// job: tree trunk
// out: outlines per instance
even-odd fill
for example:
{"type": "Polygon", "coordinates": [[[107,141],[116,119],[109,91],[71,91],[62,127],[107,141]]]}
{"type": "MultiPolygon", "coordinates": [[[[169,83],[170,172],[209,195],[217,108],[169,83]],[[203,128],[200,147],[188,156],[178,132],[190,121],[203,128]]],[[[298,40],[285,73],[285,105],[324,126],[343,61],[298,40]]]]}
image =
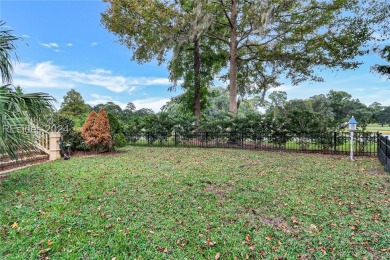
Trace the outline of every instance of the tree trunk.
{"type": "Polygon", "coordinates": [[[231,23],[230,48],[230,82],[229,97],[230,101],[229,106],[229,112],[233,114],[237,114],[237,64],[238,66],[237,59],[237,17],[238,13],[237,4],[237,0],[231,0],[231,15],[230,19],[231,23]]]}
{"type": "Polygon", "coordinates": [[[201,95],[200,88],[201,90],[200,74],[201,60],[200,53],[199,38],[197,37],[194,41],[194,88],[195,92],[194,99],[194,115],[198,121],[200,120],[201,110],[200,101],[201,103],[201,95]]]}

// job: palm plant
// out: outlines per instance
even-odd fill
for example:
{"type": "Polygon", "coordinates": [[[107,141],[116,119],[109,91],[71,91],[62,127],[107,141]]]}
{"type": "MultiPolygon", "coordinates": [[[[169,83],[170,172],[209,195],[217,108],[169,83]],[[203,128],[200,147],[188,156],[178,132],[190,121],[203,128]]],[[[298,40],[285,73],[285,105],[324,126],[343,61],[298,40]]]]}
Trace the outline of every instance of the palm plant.
{"type": "Polygon", "coordinates": [[[13,35],[12,36],[12,31],[4,28],[6,23],[0,20],[0,71],[3,84],[4,83],[11,83],[12,81],[12,74],[13,68],[11,56],[14,51],[15,51],[16,47],[14,43],[15,41],[21,39],[13,35]]]}
{"type": "Polygon", "coordinates": [[[33,121],[39,116],[49,114],[51,111],[51,102],[53,98],[47,94],[43,93],[36,93],[24,94],[13,90],[10,85],[0,86],[0,113],[1,117],[0,124],[0,154],[6,153],[13,159],[17,159],[20,152],[29,152],[35,149],[34,142],[34,130],[36,126],[33,121]]]}
{"type": "MultiPolygon", "coordinates": [[[[49,95],[45,93],[36,93],[24,94],[18,87],[15,91],[9,83],[0,87],[0,154],[6,154],[13,159],[17,159],[20,153],[34,151],[34,132],[32,131],[35,126],[32,119],[52,112],[52,105],[51,103],[54,99],[49,95]]],[[[14,42],[20,38],[13,36],[11,30],[4,29],[4,22],[0,21],[0,71],[3,84],[12,82],[12,73],[13,69],[11,57],[16,48],[14,42]]]]}

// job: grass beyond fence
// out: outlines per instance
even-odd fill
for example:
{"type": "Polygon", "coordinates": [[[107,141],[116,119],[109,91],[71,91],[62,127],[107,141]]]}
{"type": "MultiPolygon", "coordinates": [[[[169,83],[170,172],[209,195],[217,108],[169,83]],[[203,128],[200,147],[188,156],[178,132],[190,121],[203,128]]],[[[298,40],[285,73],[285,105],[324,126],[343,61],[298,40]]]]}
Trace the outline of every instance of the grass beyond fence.
{"type": "Polygon", "coordinates": [[[389,259],[389,196],[390,184],[389,175],[385,173],[376,158],[362,157],[352,163],[345,156],[285,153],[273,152],[262,153],[245,150],[219,149],[201,149],[146,147],[130,147],[117,155],[76,158],[66,161],[60,160],[9,173],[0,183],[0,259],[218,259],[284,259],[389,259]]]}
{"type": "Polygon", "coordinates": [[[390,135],[390,125],[386,125],[382,126],[378,124],[371,124],[366,127],[366,131],[373,132],[379,132],[383,134],[390,135]]]}
{"type": "MultiPolygon", "coordinates": [[[[278,133],[239,132],[192,132],[186,133],[173,131],[175,132],[144,132],[127,136],[128,141],[133,145],[158,146],[195,147],[203,147],[234,148],[256,150],[278,150],[300,152],[338,154],[349,154],[350,150],[350,132],[344,132],[314,133],[298,134],[294,134],[282,132],[278,133]]],[[[355,155],[366,155],[371,156],[377,154],[377,133],[365,132],[356,132],[354,135],[354,143],[353,147],[355,155]]]]}

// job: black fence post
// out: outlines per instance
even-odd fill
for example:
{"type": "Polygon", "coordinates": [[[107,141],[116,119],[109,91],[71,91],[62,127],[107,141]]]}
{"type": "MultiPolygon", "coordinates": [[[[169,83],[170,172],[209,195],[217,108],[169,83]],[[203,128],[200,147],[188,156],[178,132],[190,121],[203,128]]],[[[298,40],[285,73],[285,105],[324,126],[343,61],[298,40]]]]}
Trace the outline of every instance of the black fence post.
{"type": "Polygon", "coordinates": [[[333,145],[334,145],[333,149],[335,154],[337,153],[337,132],[334,132],[333,135],[333,145]]]}
{"type": "Polygon", "coordinates": [[[149,145],[150,147],[150,134],[148,131],[147,136],[148,147],[149,145]]]}
{"type": "Polygon", "coordinates": [[[379,156],[380,142],[380,134],[378,130],[377,132],[377,155],[379,156]]]}
{"type": "Polygon", "coordinates": [[[241,148],[244,149],[244,132],[241,132],[241,148]]]}
{"type": "Polygon", "coordinates": [[[174,133],[174,145],[177,146],[177,134],[175,130],[174,133]]]}
{"type": "MultiPolygon", "coordinates": [[[[385,138],[385,168],[387,168],[389,157],[389,147],[390,143],[388,142],[389,140],[387,135],[385,138]]],[[[390,169],[386,169],[389,170],[390,170],[390,169]]]]}

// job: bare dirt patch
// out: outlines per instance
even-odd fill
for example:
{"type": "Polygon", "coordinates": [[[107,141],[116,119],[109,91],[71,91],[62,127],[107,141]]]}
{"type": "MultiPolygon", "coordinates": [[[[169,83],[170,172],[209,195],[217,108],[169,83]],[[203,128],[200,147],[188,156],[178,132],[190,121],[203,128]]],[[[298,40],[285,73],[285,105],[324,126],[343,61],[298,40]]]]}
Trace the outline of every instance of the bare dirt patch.
{"type": "Polygon", "coordinates": [[[274,228],[279,229],[286,233],[292,233],[294,230],[286,221],[281,218],[277,217],[265,217],[267,218],[262,218],[261,221],[264,224],[270,226],[274,228]]]}
{"type": "Polygon", "coordinates": [[[0,177],[0,182],[7,179],[8,178],[5,174],[1,174],[0,177]]]}
{"type": "Polygon", "coordinates": [[[75,152],[71,152],[70,156],[73,157],[89,157],[102,156],[106,156],[122,154],[124,152],[115,151],[105,152],[97,153],[94,151],[77,151],[75,152]]]}
{"type": "Polygon", "coordinates": [[[204,189],[205,192],[209,192],[214,194],[218,197],[222,198],[226,198],[226,197],[229,193],[233,191],[234,187],[230,186],[225,186],[227,185],[221,186],[212,185],[212,183],[209,183],[209,186],[204,189]]]}

